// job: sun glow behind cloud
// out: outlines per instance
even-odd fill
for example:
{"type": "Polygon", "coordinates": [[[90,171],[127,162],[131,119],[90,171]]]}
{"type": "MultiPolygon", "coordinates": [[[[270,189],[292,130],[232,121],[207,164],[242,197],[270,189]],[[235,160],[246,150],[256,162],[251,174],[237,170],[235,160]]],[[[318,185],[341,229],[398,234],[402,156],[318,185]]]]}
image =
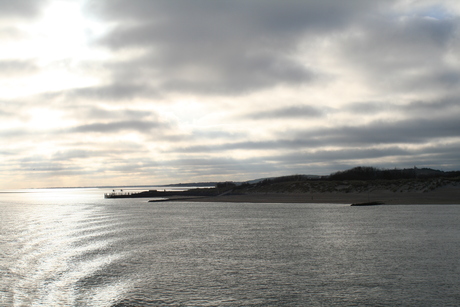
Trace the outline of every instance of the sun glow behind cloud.
{"type": "Polygon", "coordinates": [[[36,129],[45,130],[55,128],[61,128],[66,126],[70,123],[62,119],[62,112],[55,110],[38,108],[28,110],[26,115],[29,119],[26,124],[32,129],[36,129]]]}
{"type": "Polygon", "coordinates": [[[90,61],[104,60],[108,57],[103,51],[91,49],[89,43],[95,36],[99,27],[96,23],[85,19],[81,13],[81,3],[77,1],[52,1],[44,8],[41,16],[37,19],[27,23],[17,24],[23,39],[2,46],[1,58],[8,59],[14,58],[18,60],[29,61],[35,66],[35,73],[18,77],[3,91],[2,96],[9,98],[21,97],[33,94],[86,86],[98,83],[97,78],[90,75],[80,67],[84,63],[90,61]]]}
{"type": "Polygon", "coordinates": [[[44,14],[38,22],[27,28],[28,33],[36,38],[34,46],[34,51],[43,62],[53,62],[57,60],[70,58],[77,59],[87,56],[88,50],[86,43],[86,38],[85,29],[89,26],[80,13],[79,2],[59,1],[55,1],[49,7],[44,10],[44,14]]]}

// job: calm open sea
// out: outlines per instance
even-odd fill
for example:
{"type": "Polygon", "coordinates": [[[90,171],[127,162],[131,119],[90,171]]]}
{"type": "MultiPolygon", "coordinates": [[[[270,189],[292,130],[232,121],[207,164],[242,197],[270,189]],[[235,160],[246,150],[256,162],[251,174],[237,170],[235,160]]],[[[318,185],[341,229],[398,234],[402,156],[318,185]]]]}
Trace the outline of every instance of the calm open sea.
{"type": "Polygon", "coordinates": [[[0,306],[460,306],[460,205],[422,205],[355,207],[333,204],[277,204],[164,202],[148,204],[147,199],[103,199],[104,189],[58,189],[54,190],[30,190],[25,193],[0,193],[0,306]]]}

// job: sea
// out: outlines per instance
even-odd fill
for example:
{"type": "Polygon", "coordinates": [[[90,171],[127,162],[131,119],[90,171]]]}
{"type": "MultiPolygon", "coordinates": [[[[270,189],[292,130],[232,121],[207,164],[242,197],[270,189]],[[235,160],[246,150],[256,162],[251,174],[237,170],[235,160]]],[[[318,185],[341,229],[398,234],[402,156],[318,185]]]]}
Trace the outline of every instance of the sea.
{"type": "Polygon", "coordinates": [[[113,190],[100,188],[82,189],[41,189],[0,191],[0,306],[106,306],[110,307],[133,306],[460,306],[460,205],[389,205],[365,207],[352,207],[347,204],[176,202],[150,202],[146,199],[104,199],[103,194],[113,190]]]}

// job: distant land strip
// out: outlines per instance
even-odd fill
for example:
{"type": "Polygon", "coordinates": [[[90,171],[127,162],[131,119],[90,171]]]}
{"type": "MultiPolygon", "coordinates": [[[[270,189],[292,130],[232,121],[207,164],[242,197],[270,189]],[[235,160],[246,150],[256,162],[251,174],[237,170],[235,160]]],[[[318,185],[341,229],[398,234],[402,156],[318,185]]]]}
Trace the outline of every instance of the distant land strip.
{"type": "Polygon", "coordinates": [[[383,170],[372,167],[357,167],[346,171],[334,173],[328,176],[321,176],[295,175],[263,179],[240,183],[230,182],[217,183],[214,188],[197,188],[184,191],[159,191],[153,190],[127,195],[114,196],[113,198],[130,198],[135,197],[164,198],[160,201],[189,201],[212,202],[245,202],[268,203],[332,203],[355,204],[373,202],[381,202],[385,204],[460,204],[460,172],[446,172],[424,168],[420,169],[416,168],[406,169],[383,170]]]}

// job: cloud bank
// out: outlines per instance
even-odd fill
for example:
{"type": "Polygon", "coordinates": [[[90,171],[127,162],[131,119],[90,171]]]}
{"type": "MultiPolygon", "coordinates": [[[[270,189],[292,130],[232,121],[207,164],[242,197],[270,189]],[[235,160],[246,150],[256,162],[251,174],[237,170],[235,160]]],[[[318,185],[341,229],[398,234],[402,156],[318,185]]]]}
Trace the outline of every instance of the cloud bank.
{"type": "Polygon", "coordinates": [[[242,180],[295,173],[326,174],[358,165],[389,167],[431,167],[446,170],[460,169],[460,85],[460,5],[449,0],[403,1],[339,1],[289,0],[285,1],[123,0],[0,1],[0,35],[3,54],[0,59],[0,136],[2,140],[0,188],[59,186],[124,185],[221,180],[242,180]]]}

